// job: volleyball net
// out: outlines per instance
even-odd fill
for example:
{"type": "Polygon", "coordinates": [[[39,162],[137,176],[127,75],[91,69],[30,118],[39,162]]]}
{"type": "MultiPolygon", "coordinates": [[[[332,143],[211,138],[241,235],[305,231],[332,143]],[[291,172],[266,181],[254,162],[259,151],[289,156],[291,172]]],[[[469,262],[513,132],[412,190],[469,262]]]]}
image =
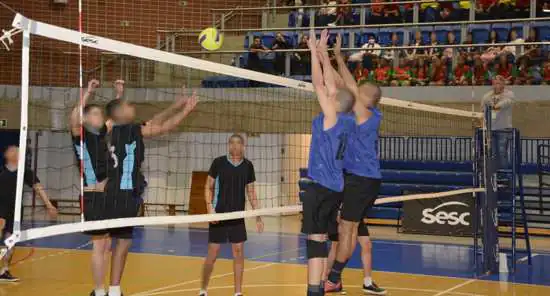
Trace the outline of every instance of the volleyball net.
{"type": "MultiPolygon", "coordinates": [[[[2,102],[3,107],[21,111],[19,159],[24,159],[28,151],[32,152],[33,166],[49,197],[56,202],[61,215],[51,224],[27,223],[46,216],[26,209],[21,217],[21,210],[34,204],[32,195],[23,188],[23,171],[29,167],[21,160],[19,165],[16,202],[14,235],[6,241],[10,247],[19,242],[57,235],[108,228],[204,222],[259,216],[296,214],[301,211],[299,181],[307,164],[312,119],[320,110],[311,83],[248,70],[96,36],[32,20],[17,14],[12,25],[22,38],[20,94],[16,100],[2,102]],[[79,76],[85,84],[92,79],[99,79],[100,85],[90,101],[103,106],[114,97],[113,80],[125,79],[124,98],[136,105],[137,121],[146,121],[168,108],[181,96],[196,92],[199,98],[198,107],[170,134],[145,141],[145,159],[141,168],[147,184],[141,197],[144,201],[144,217],[94,221],[82,221],[80,204],[81,180],[68,127],[69,114],[80,99],[79,76]],[[229,136],[235,133],[244,135],[246,145],[246,156],[254,165],[259,209],[228,213],[204,214],[204,178],[213,160],[228,153],[227,143],[229,136]],[[60,53],[45,57],[41,54],[44,44],[66,49],[60,53]],[[47,58],[59,61],[60,68],[46,68],[39,62],[47,58]],[[83,45],[80,68],[78,45],[83,45]]],[[[380,156],[387,160],[439,160],[443,157],[458,161],[469,161],[473,156],[473,144],[467,141],[460,145],[437,139],[447,137],[471,139],[482,117],[480,113],[383,97],[381,107],[384,118],[381,129],[380,156]],[[420,139],[413,144],[403,142],[412,137],[420,139]]],[[[417,194],[405,195],[389,193],[376,204],[400,202],[413,199],[439,198],[485,191],[471,185],[417,194]]]]}

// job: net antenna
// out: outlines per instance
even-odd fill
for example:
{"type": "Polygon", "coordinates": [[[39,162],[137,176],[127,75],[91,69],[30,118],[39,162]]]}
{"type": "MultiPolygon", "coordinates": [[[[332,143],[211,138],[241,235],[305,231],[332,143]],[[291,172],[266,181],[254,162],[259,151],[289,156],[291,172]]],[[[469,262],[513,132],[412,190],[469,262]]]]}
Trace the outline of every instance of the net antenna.
{"type": "Polygon", "coordinates": [[[14,42],[12,38],[13,36],[22,32],[23,30],[15,28],[10,29],[12,30],[5,31],[7,30],[2,30],[3,34],[0,38],[0,40],[3,45],[7,51],[10,51],[10,47],[14,42]]]}
{"type": "MultiPolygon", "coordinates": [[[[29,19],[17,13],[11,26],[19,30],[23,30],[23,41],[21,93],[21,116],[20,159],[24,159],[26,147],[26,140],[28,125],[29,54],[30,34],[101,50],[140,58],[213,73],[221,74],[284,87],[309,93],[314,92],[313,84],[288,78],[239,68],[159,50],[89,34],[29,19]]],[[[14,235],[6,240],[6,245],[11,248],[17,243],[40,238],[85,231],[143,225],[141,226],[207,222],[212,221],[212,215],[174,216],[143,217],[90,221],[57,225],[28,229],[21,231],[20,224],[21,219],[20,215],[24,168],[24,162],[20,161],[18,169],[18,177],[16,202],[14,235]]],[[[447,115],[462,119],[481,118],[481,113],[423,104],[384,97],[380,103],[387,106],[403,108],[408,111],[415,110],[440,115],[447,115]]],[[[270,215],[276,215],[299,212],[302,207],[298,204],[289,206],[216,214],[215,220],[219,221],[270,215]]],[[[467,188],[467,192],[478,192],[479,188],[467,188]]],[[[435,198],[443,196],[429,194],[424,198],[435,198]]],[[[382,199],[376,203],[386,203],[390,201],[382,199]]],[[[418,199],[423,196],[413,196],[418,199]]],[[[444,194],[457,194],[452,192],[444,194]]],[[[408,197],[402,196],[400,200],[408,197]]]]}

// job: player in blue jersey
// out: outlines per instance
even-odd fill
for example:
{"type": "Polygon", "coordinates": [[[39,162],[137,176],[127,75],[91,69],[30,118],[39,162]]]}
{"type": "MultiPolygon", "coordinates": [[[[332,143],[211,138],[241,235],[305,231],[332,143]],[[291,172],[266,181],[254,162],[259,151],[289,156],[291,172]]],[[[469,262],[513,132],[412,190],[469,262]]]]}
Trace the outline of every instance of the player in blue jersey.
{"type": "Polygon", "coordinates": [[[329,225],[331,218],[338,209],[344,187],[344,180],[342,172],[344,155],[346,148],[348,134],[354,123],[346,114],[350,112],[354,103],[352,95],[348,91],[336,89],[335,72],[331,65],[327,50],[328,31],[324,30],[321,34],[320,40],[317,45],[315,33],[311,30],[308,45],[311,52],[312,81],[322,113],[313,120],[312,127],[312,135],[308,166],[308,176],[314,182],[305,189],[305,193],[302,200],[303,204],[303,211],[302,232],[307,235],[306,245],[308,262],[308,277],[307,296],[324,295],[324,285],[322,281],[328,254],[326,242],[329,225]]]}
{"type": "MultiPolygon", "coordinates": [[[[376,85],[368,83],[358,86],[342,57],[340,50],[341,46],[341,38],[339,35],[334,49],[338,65],[338,70],[348,90],[352,93],[356,100],[353,109],[355,117],[355,126],[354,131],[348,139],[348,146],[345,153],[344,162],[344,168],[345,182],[341,212],[341,219],[339,227],[339,243],[335,261],[328,277],[326,291],[338,291],[342,290],[341,274],[355,246],[354,233],[365,216],[366,212],[373,206],[379,192],[381,180],[380,162],[378,156],[378,141],[379,131],[382,115],[377,107],[381,97],[381,89],[376,85]]],[[[377,295],[385,295],[386,291],[375,284],[370,276],[370,271],[365,276],[363,288],[364,292],[377,295]]],[[[370,240],[361,242],[361,247],[371,249],[370,240]]],[[[364,240],[369,236],[361,236],[359,240],[364,240]]]]}

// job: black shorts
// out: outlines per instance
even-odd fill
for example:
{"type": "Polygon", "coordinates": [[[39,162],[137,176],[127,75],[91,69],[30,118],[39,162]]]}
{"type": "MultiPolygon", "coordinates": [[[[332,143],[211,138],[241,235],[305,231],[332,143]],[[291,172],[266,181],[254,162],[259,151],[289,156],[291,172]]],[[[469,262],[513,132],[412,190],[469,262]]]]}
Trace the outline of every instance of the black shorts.
{"type": "MultiPolygon", "coordinates": [[[[110,219],[138,217],[137,216],[140,204],[141,204],[131,191],[123,191],[116,194],[111,194],[100,192],[84,192],[84,215],[86,221],[93,221],[110,219]]],[[[85,232],[86,234],[94,236],[100,236],[107,235],[114,238],[127,239],[131,239],[133,236],[133,227],[125,227],[121,228],[114,228],[110,229],[96,230],[85,232]]]]}
{"type": "MultiPolygon", "coordinates": [[[[331,225],[329,227],[328,239],[333,242],[339,242],[338,224],[335,219],[334,221],[331,221],[331,225]]],[[[369,236],[370,236],[367,223],[366,218],[363,218],[359,224],[358,227],[358,237],[369,236]]]]}
{"type": "Polygon", "coordinates": [[[7,233],[13,234],[14,222],[14,217],[13,213],[10,213],[0,212],[0,218],[5,220],[5,224],[3,229],[2,230],[2,242],[0,242],[0,245],[2,245],[3,241],[4,240],[8,238],[4,236],[7,233]]]}
{"type": "Polygon", "coordinates": [[[345,174],[345,182],[341,215],[341,219],[352,222],[360,222],[363,217],[365,217],[366,212],[373,206],[375,201],[378,196],[381,183],[381,179],[376,179],[349,174],[345,174]]]}
{"type": "Polygon", "coordinates": [[[210,223],[209,226],[209,238],[208,236],[209,243],[218,244],[223,244],[227,243],[236,244],[244,242],[247,240],[247,233],[245,224],[244,220],[231,220],[229,221],[221,221],[215,224],[210,223]]]}
{"type": "Polygon", "coordinates": [[[303,210],[302,233],[307,234],[328,234],[331,222],[336,216],[341,203],[342,193],[340,192],[333,191],[319,184],[313,183],[308,186],[304,192],[302,201],[303,203],[303,210]]]}

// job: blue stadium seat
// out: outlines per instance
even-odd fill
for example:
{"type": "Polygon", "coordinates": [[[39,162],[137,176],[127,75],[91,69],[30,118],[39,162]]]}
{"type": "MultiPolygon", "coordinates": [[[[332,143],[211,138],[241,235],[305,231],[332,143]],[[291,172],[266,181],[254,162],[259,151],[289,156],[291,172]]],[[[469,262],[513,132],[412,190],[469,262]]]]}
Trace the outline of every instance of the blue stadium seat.
{"type": "Polygon", "coordinates": [[[249,80],[230,76],[220,75],[222,76],[213,76],[207,77],[201,81],[202,87],[207,88],[244,88],[249,86],[249,80]]]}
{"type": "Polygon", "coordinates": [[[393,160],[381,160],[381,168],[388,170],[412,170],[410,171],[419,170],[434,171],[457,172],[473,172],[473,166],[472,162],[457,162],[435,161],[415,161],[393,160]]]}
{"type": "Polygon", "coordinates": [[[472,34],[474,44],[479,43],[485,43],[489,39],[490,29],[490,25],[480,24],[473,24],[469,26],[469,30],[472,34]]]}
{"type": "Polygon", "coordinates": [[[383,170],[382,174],[384,182],[400,183],[423,184],[452,185],[458,185],[471,186],[473,182],[473,177],[472,173],[466,172],[453,172],[431,171],[415,171],[393,170],[383,170]]]}
{"type": "MultiPolygon", "coordinates": [[[[434,29],[434,27],[432,26],[422,26],[424,27],[420,27],[419,29],[421,33],[423,43],[428,44],[430,43],[430,37],[431,33],[434,29]]],[[[412,30],[408,33],[410,34],[409,40],[414,40],[416,30],[412,30]]]]}
{"type": "Polygon", "coordinates": [[[538,22],[540,23],[535,23],[534,26],[537,29],[540,40],[541,41],[545,41],[550,40],[550,22],[538,22]]]}
{"type": "Polygon", "coordinates": [[[511,27],[511,24],[509,23],[496,23],[492,25],[492,30],[495,30],[497,33],[497,37],[499,41],[508,41],[508,38],[511,27]]]}
{"type": "Polygon", "coordinates": [[[274,40],[275,42],[275,37],[276,33],[274,32],[263,32],[265,33],[260,33],[261,35],[262,44],[267,47],[270,48],[272,47],[274,40]]]}
{"type": "MultiPolygon", "coordinates": [[[[298,12],[294,11],[292,11],[289,13],[288,20],[288,27],[292,28],[297,26],[298,12]]],[[[309,26],[310,20],[309,14],[307,12],[303,14],[302,18],[302,22],[301,26],[304,27],[305,27],[309,26]]]]}
{"type": "Polygon", "coordinates": [[[461,39],[461,31],[460,26],[435,26],[434,28],[435,34],[436,32],[438,42],[443,44],[447,43],[447,33],[452,32],[455,36],[456,43],[460,43],[461,39]]]}
{"type": "Polygon", "coordinates": [[[385,46],[391,45],[391,38],[394,31],[397,35],[399,40],[398,44],[402,45],[403,43],[405,31],[403,29],[387,28],[381,28],[379,32],[378,39],[379,44],[385,46]]]}

